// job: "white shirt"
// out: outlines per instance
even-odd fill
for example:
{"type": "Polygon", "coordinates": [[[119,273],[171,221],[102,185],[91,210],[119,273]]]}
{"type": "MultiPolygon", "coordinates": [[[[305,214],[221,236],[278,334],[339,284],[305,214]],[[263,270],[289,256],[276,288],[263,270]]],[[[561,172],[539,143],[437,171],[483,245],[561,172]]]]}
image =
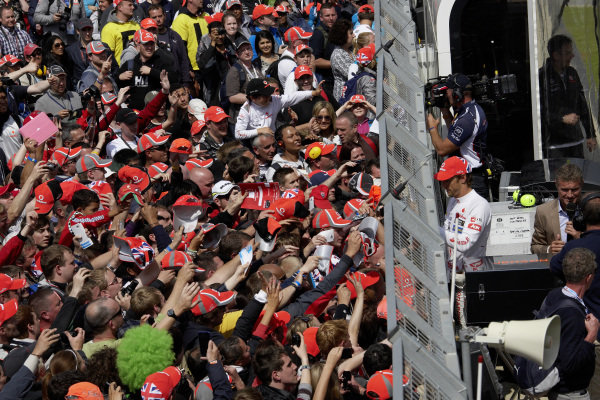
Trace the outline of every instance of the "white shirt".
{"type": "Polygon", "coordinates": [[[468,271],[476,271],[483,266],[483,259],[485,256],[490,224],[491,224],[491,211],[489,203],[472,189],[469,193],[459,198],[449,198],[444,224],[440,229],[445,240],[448,256],[448,266],[451,271],[455,232],[455,227],[457,234],[457,248],[456,266],[457,272],[468,271]]]}
{"type": "Polygon", "coordinates": [[[108,143],[106,149],[108,157],[112,159],[117,152],[123,149],[127,149],[128,148],[133,150],[137,152],[137,137],[135,141],[126,141],[120,136],[108,143]]]}
{"type": "Polygon", "coordinates": [[[310,170],[308,163],[304,160],[304,155],[302,152],[299,154],[299,158],[297,162],[294,162],[283,159],[280,154],[276,154],[273,159],[271,165],[266,173],[266,178],[267,182],[273,182],[273,177],[277,169],[284,167],[290,167],[295,169],[299,173],[303,176],[307,177],[310,170]]]}
{"type": "Polygon", "coordinates": [[[19,131],[19,127],[11,115],[10,115],[2,128],[2,134],[0,137],[0,147],[4,153],[7,161],[9,160],[17,153],[23,142],[22,136],[19,131]]]}
{"type": "MultiPolygon", "coordinates": [[[[284,93],[289,95],[298,91],[298,87],[295,81],[295,70],[293,70],[288,76],[285,82],[284,89],[284,93]]],[[[313,88],[315,88],[319,85],[316,79],[313,74],[313,88]]]]}
{"type": "Polygon", "coordinates": [[[278,65],[278,77],[281,84],[283,89],[287,79],[289,75],[297,65],[294,59],[294,54],[288,49],[282,53],[281,58],[278,65]],[[287,57],[292,57],[289,60],[287,57]],[[288,56],[284,58],[284,56],[288,56]]]}
{"type": "Polygon", "coordinates": [[[275,133],[276,128],[276,119],[277,115],[280,111],[311,97],[312,97],[312,91],[301,91],[290,94],[285,94],[281,96],[275,95],[271,96],[271,101],[264,106],[259,106],[254,103],[249,104],[247,101],[241,108],[235,126],[235,139],[249,139],[258,136],[257,128],[268,127],[275,133]]]}

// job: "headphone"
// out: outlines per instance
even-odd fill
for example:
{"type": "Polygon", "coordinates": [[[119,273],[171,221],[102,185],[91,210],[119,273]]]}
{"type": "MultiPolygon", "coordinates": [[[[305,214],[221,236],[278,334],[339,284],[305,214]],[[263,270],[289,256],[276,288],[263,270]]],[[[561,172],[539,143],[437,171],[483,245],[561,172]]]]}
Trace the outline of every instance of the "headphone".
{"type": "Polygon", "coordinates": [[[519,204],[523,207],[531,207],[539,205],[543,203],[544,193],[548,191],[545,187],[537,186],[534,186],[527,188],[529,190],[525,190],[525,188],[520,188],[513,192],[512,197],[515,204],[519,204]]]}
{"type": "Polygon", "coordinates": [[[584,211],[587,204],[591,200],[600,198],[600,192],[595,192],[597,193],[592,193],[585,196],[581,201],[578,207],[572,220],[573,226],[574,229],[580,232],[584,232],[586,229],[586,223],[584,217],[584,211]]]}
{"type": "Polygon", "coordinates": [[[467,85],[463,88],[459,85],[456,79],[459,74],[454,74],[452,75],[447,79],[452,81],[454,87],[452,95],[455,101],[458,102],[462,101],[464,98],[464,91],[472,91],[472,85],[470,84],[467,85]]]}

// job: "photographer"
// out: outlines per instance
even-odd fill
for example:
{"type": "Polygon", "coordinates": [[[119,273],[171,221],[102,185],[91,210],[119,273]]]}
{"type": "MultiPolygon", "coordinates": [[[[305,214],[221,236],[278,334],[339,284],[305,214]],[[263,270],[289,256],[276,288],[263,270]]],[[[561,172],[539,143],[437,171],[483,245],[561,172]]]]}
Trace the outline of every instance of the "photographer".
{"type": "Polygon", "coordinates": [[[41,25],[44,34],[50,33],[59,36],[63,41],[67,41],[67,24],[73,24],[69,21],[70,17],[71,11],[64,0],[56,0],[52,1],[48,0],[40,0],[37,4],[34,15],[34,23],[41,25]]]}
{"type": "Polygon", "coordinates": [[[440,120],[435,118],[431,113],[427,115],[427,127],[431,137],[432,143],[438,155],[443,157],[456,155],[462,157],[468,161],[472,168],[472,188],[485,199],[489,199],[487,177],[483,163],[482,155],[486,153],[487,133],[486,134],[488,124],[484,111],[475,101],[472,96],[472,87],[470,79],[465,75],[458,73],[448,77],[446,84],[446,96],[448,103],[445,107],[441,107],[441,112],[448,129],[447,138],[442,138],[438,130],[440,120]],[[457,115],[452,115],[449,109],[451,105],[457,115]]]}
{"type": "Polygon", "coordinates": [[[55,78],[50,83],[50,91],[41,96],[35,104],[35,110],[42,111],[50,114],[57,115],[62,118],[67,117],[71,111],[82,109],[81,97],[75,92],[71,91],[67,91],[67,75],[63,68],[57,65],[54,65],[48,68],[48,76],[55,78]]]}

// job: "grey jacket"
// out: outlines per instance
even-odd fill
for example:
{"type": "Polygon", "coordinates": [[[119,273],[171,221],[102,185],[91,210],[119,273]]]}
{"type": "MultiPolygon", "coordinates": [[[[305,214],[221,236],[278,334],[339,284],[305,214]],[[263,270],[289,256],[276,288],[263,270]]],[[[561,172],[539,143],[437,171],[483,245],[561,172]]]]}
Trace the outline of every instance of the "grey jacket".
{"type": "Polygon", "coordinates": [[[82,108],[81,98],[76,92],[68,91],[62,97],[50,91],[41,96],[35,104],[35,109],[50,114],[56,115],[60,111],[65,109],[72,110],[77,110],[82,108]]]}

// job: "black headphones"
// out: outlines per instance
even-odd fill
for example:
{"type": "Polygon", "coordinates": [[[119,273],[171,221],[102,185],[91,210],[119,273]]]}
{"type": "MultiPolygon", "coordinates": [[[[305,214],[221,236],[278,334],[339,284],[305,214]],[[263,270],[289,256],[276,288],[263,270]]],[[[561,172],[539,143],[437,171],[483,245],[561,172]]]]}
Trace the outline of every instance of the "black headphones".
{"type": "Polygon", "coordinates": [[[460,74],[453,74],[448,77],[448,80],[452,82],[454,87],[452,95],[455,101],[458,102],[462,101],[464,98],[464,91],[472,91],[472,85],[470,84],[467,85],[463,88],[459,85],[457,81],[457,76],[460,74]]]}
{"type": "Polygon", "coordinates": [[[594,199],[600,198],[600,192],[595,192],[597,193],[592,193],[587,195],[582,199],[574,216],[572,220],[573,226],[574,229],[580,232],[584,232],[586,229],[586,223],[584,217],[584,210],[588,202],[594,199]]]}

